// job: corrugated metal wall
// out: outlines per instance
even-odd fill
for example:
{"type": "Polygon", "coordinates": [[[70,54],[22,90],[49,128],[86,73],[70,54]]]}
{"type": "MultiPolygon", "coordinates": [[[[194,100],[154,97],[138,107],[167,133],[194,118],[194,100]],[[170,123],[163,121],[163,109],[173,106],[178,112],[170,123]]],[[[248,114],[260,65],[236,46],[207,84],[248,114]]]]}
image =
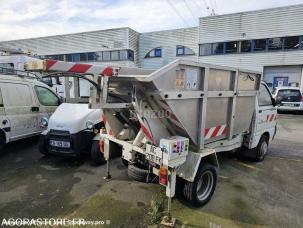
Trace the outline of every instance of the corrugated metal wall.
{"type": "Polygon", "coordinates": [[[161,67],[178,58],[183,58],[197,60],[198,50],[198,27],[191,28],[179,29],[163,31],[146,33],[141,34],[139,40],[139,66],[143,68],[156,69],[161,67]],[[193,56],[176,56],[176,45],[183,45],[193,50],[197,54],[193,56]],[[144,58],[148,52],[157,47],[162,47],[162,58],[144,58]]]}
{"type": "Polygon", "coordinates": [[[292,65],[303,65],[303,50],[300,51],[271,52],[265,53],[261,53],[239,54],[233,54],[219,55],[207,56],[199,57],[199,61],[201,62],[220,65],[240,68],[252,70],[263,71],[263,67],[266,66],[292,65]]]}
{"type": "Polygon", "coordinates": [[[71,53],[84,52],[97,51],[117,49],[128,49],[128,28],[121,28],[117,29],[102,30],[89,32],[54,36],[19,40],[0,42],[1,46],[12,48],[20,48],[25,51],[30,49],[34,53],[40,55],[62,54],[71,53]]]}
{"type": "Polygon", "coordinates": [[[229,41],[245,39],[267,38],[284,36],[303,35],[303,4],[299,5],[264,10],[247,12],[225,15],[221,15],[213,17],[206,17],[200,18],[199,25],[199,43],[210,43],[224,41],[229,41]]]}

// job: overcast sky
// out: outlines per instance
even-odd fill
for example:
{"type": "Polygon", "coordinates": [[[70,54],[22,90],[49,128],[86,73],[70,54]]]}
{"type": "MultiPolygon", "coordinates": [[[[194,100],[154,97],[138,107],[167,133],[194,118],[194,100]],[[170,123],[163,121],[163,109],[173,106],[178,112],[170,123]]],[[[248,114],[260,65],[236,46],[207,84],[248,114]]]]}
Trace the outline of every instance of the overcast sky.
{"type": "Polygon", "coordinates": [[[128,26],[139,32],[144,32],[194,26],[198,26],[198,17],[207,16],[211,13],[211,9],[214,9],[216,14],[222,14],[260,9],[289,5],[299,4],[303,3],[303,0],[202,0],[104,0],[0,0],[0,40],[8,40],[62,34],[128,26]]]}

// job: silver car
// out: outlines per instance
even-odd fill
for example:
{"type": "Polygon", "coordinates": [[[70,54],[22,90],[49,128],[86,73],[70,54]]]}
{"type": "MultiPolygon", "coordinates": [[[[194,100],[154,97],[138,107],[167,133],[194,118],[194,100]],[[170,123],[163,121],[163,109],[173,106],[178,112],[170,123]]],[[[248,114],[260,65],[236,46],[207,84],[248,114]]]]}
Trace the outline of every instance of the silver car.
{"type": "Polygon", "coordinates": [[[281,111],[303,111],[303,101],[302,94],[299,88],[295,87],[276,87],[273,91],[272,93],[277,105],[278,110],[281,111]]]}

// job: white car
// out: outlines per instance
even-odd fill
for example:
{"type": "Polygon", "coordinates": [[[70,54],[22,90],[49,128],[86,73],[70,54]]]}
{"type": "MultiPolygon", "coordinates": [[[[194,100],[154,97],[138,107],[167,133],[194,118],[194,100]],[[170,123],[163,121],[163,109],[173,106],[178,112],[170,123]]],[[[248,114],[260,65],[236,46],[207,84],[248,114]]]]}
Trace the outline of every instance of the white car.
{"type": "Polygon", "coordinates": [[[79,157],[84,154],[90,153],[92,160],[95,165],[99,165],[105,162],[103,155],[100,151],[99,138],[100,140],[99,132],[104,126],[101,120],[102,112],[100,109],[89,109],[88,104],[66,103],[62,103],[50,118],[48,123],[46,123],[47,128],[41,135],[39,145],[40,152],[45,155],[55,155],[79,157]]]}
{"type": "Polygon", "coordinates": [[[272,93],[277,105],[277,109],[280,111],[303,111],[303,101],[302,94],[299,88],[295,87],[276,87],[273,91],[272,93]]]}
{"type": "Polygon", "coordinates": [[[61,101],[59,97],[45,84],[34,78],[25,77],[24,73],[19,75],[13,70],[6,70],[1,67],[0,78],[0,152],[2,151],[5,144],[14,141],[39,134],[44,130],[43,123],[47,121],[48,119],[55,110],[61,101]]]}

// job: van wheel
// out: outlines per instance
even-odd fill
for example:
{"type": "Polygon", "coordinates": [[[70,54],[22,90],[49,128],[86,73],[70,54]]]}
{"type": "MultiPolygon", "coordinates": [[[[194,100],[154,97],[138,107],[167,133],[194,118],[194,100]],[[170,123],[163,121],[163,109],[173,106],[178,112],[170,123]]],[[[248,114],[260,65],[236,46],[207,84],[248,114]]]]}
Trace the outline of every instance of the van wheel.
{"type": "Polygon", "coordinates": [[[216,168],[212,165],[208,163],[201,163],[200,166],[199,170],[197,172],[194,182],[187,182],[184,184],[183,191],[184,196],[187,201],[191,204],[196,207],[199,207],[205,205],[211,198],[215,190],[217,182],[217,172],[216,168]]]}
{"type": "Polygon", "coordinates": [[[103,151],[100,151],[99,141],[94,140],[92,144],[91,151],[91,157],[93,165],[98,166],[104,164],[106,161],[102,152],[103,151]]]}
{"type": "Polygon", "coordinates": [[[268,152],[268,142],[269,140],[267,136],[266,135],[262,135],[262,136],[257,147],[255,149],[255,159],[253,159],[257,162],[259,162],[263,161],[268,152]]]}
{"type": "Polygon", "coordinates": [[[41,135],[39,139],[38,146],[39,152],[44,155],[46,156],[50,155],[49,154],[48,150],[46,146],[45,136],[43,135],[41,135]]]}
{"type": "Polygon", "coordinates": [[[5,144],[5,138],[2,136],[0,136],[0,154],[3,152],[5,144]]]}

